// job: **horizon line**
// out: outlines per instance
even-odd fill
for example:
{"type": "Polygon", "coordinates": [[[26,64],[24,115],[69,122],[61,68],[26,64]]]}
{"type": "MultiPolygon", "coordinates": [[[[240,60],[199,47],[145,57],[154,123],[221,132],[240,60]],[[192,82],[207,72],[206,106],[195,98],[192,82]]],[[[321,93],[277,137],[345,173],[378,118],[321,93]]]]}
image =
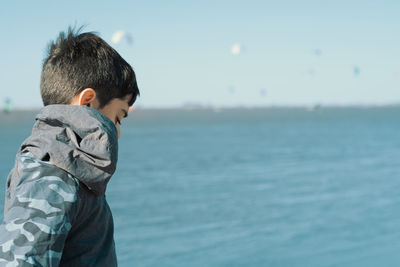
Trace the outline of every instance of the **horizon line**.
{"type": "MultiPolygon", "coordinates": [[[[137,106],[133,105],[133,110],[204,110],[227,109],[263,109],[282,108],[286,109],[295,108],[313,109],[328,108],[369,108],[400,107],[400,102],[395,102],[393,103],[345,103],[341,104],[337,103],[323,104],[324,103],[308,104],[276,104],[254,105],[222,105],[200,104],[186,104],[174,106],[163,106],[139,105],[137,106]]],[[[39,110],[43,108],[43,107],[13,107],[11,111],[34,111],[39,110]]]]}

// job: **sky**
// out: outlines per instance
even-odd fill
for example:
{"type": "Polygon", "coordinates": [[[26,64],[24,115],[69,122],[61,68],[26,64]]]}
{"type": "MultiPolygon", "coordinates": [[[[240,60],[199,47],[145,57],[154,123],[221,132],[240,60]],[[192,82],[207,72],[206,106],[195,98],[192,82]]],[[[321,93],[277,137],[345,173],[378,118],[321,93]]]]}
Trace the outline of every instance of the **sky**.
{"type": "Polygon", "coordinates": [[[85,26],[84,31],[95,31],[118,51],[134,68],[141,94],[136,104],[140,107],[178,107],[183,105],[242,106],[357,105],[400,104],[400,1],[306,1],[128,1],[5,1],[0,4],[0,106],[8,97],[16,108],[37,108],[42,106],[39,87],[42,61],[46,54],[47,44],[70,25],[85,26]],[[121,30],[129,34],[131,42],[123,37],[118,44],[112,43],[113,34],[121,30]]]}

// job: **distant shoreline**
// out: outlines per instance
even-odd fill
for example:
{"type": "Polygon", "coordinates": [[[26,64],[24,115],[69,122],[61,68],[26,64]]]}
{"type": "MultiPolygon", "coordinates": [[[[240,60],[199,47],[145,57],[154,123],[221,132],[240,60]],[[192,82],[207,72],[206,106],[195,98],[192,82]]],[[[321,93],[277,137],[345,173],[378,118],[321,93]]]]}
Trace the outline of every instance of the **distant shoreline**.
{"type": "MultiPolygon", "coordinates": [[[[173,107],[145,107],[141,106],[135,107],[135,111],[152,111],[177,110],[189,111],[194,110],[212,110],[216,111],[229,110],[258,110],[262,109],[269,110],[273,109],[274,110],[281,109],[283,110],[300,109],[312,111],[322,109],[371,109],[400,108],[400,102],[395,104],[346,104],[340,105],[336,104],[326,105],[319,104],[311,105],[276,105],[254,106],[223,106],[201,105],[185,105],[173,107]]],[[[11,113],[16,112],[36,112],[40,111],[41,107],[36,108],[13,108],[11,113]]],[[[5,113],[3,110],[1,113],[5,113]]]]}

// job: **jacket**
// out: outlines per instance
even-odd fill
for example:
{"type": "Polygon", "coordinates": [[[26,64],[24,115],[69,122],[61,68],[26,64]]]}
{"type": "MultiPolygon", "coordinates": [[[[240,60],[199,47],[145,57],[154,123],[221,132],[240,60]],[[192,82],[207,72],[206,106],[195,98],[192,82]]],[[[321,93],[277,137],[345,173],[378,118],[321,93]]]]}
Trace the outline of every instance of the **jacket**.
{"type": "Polygon", "coordinates": [[[118,146],[117,131],[113,122],[97,110],[84,106],[60,105],[50,105],[43,108],[37,116],[31,135],[23,143],[16,157],[15,165],[8,177],[6,187],[6,195],[3,222],[0,226],[0,266],[117,266],[117,262],[113,236],[113,218],[105,197],[107,184],[116,169],[118,146]]]}

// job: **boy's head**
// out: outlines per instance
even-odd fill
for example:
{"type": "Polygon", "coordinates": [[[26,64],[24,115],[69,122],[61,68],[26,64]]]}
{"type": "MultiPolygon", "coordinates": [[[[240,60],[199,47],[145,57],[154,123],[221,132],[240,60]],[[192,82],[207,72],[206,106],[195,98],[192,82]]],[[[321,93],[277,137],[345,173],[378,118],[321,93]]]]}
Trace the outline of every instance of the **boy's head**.
{"type": "MultiPolygon", "coordinates": [[[[87,105],[97,109],[102,112],[120,104],[129,107],[134,103],[139,92],[134,71],[130,65],[110,46],[96,34],[88,32],[79,34],[79,30],[75,32],[71,27],[67,33],[61,32],[56,40],[50,43],[48,50],[48,55],[44,60],[41,76],[41,82],[40,86],[42,99],[45,106],[52,104],[68,104],[87,105]]],[[[115,118],[107,116],[117,124],[122,118],[115,118]]]]}

